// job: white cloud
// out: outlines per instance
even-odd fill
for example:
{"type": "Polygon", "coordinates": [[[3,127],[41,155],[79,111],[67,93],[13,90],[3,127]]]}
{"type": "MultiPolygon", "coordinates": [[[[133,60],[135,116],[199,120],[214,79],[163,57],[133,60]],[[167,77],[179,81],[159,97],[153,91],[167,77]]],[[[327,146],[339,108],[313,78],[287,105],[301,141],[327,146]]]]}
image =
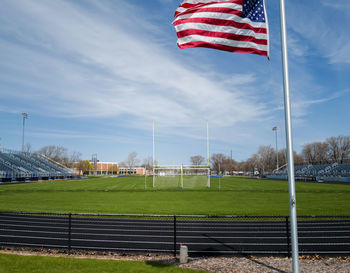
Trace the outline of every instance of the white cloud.
{"type": "Polygon", "coordinates": [[[120,9],[107,13],[107,8],[99,3],[91,9],[79,7],[70,2],[60,1],[39,2],[35,1],[6,2],[7,9],[15,13],[18,20],[11,20],[11,15],[2,14],[7,24],[0,29],[4,33],[11,35],[10,39],[0,41],[3,62],[0,68],[8,73],[1,76],[3,81],[7,81],[17,87],[4,95],[40,105],[39,111],[44,111],[50,115],[78,117],[107,117],[114,116],[127,117],[126,124],[130,125],[156,119],[160,125],[169,123],[186,126],[192,124],[194,120],[203,119],[215,120],[223,126],[253,119],[264,113],[264,107],[255,100],[245,98],[240,90],[228,83],[249,84],[255,81],[253,75],[235,75],[219,84],[199,69],[194,70],[190,65],[185,65],[176,59],[169,50],[161,47],[151,32],[143,33],[153,28],[147,21],[136,16],[128,17],[132,12],[127,5],[121,5],[120,9]],[[127,23],[134,20],[130,28],[127,23]]]}
{"type": "MultiPolygon", "coordinates": [[[[202,139],[205,120],[209,120],[210,134],[215,152],[231,147],[240,151],[239,157],[249,156],[260,144],[269,143],[271,131],[283,109],[278,107],[283,101],[279,58],[273,58],[268,67],[257,56],[226,55],[220,51],[210,55],[204,49],[181,51],[177,48],[175,31],[169,31],[173,13],[169,15],[169,22],[164,19],[167,15],[154,14],[131,1],[119,0],[116,6],[113,1],[86,1],[82,2],[64,1],[4,1],[0,13],[0,82],[1,94],[0,111],[18,113],[24,110],[37,115],[71,118],[67,120],[79,123],[80,121],[97,123],[101,121],[110,129],[100,135],[92,133],[84,134],[79,130],[39,130],[30,132],[34,139],[81,139],[86,143],[94,139],[109,141],[120,127],[130,127],[138,130],[122,130],[124,136],[118,136],[117,141],[124,143],[131,141],[138,143],[145,141],[138,134],[151,135],[151,120],[155,119],[159,134],[163,137],[202,139]],[[113,125],[106,125],[110,120],[113,125]],[[128,135],[132,131],[134,136],[128,135]]],[[[311,16],[309,10],[304,16],[294,4],[288,12],[291,19],[288,23],[293,29],[288,35],[293,103],[293,116],[299,120],[306,119],[312,105],[325,102],[332,96],[324,96],[325,87],[321,87],[307,67],[295,67],[300,59],[306,60],[309,55],[320,54],[335,63],[348,62],[349,37],[345,28],[336,33],[332,21],[328,27],[323,17],[311,16]]],[[[156,2],[159,8],[167,7],[156,2]]],[[[165,3],[169,0],[158,0],[165,3]]]]}
{"type": "Polygon", "coordinates": [[[350,37],[348,29],[346,26],[350,24],[348,13],[350,13],[350,6],[348,1],[339,2],[335,3],[330,1],[324,1],[323,4],[338,10],[337,12],[333,12],[319,4],[319,1],[315,1],[306,6],[304,3],[294,3],[289,7],[288,11],[290,15],[290,20],[288,25],[296,33],[300,36],[297,40],[291,43],[294,45],[298,44],[304,47],[308,44],[312,47],[313,51],[309,50],[307,54],[318,55],[327,58],[331,64],[350,64],[350,37]]]}
{"type": "Polygon", "coordinates": [[[310,54],[308,45],[302,41],[303,40],[297,38],[293,32],[289,32],[291,33],[288,33],[288,52],[291,56],[292,57],[302,57],[310,54]]]}
{"type": "Polygon", "coordinates": [[[252,74],[236,74],[229,77],[228,77],[224,80],[225,82],[225,84],[233,86],[240,85],[245,85],[254,83],[256,81],[256,77],[252,74]]]}
{"type": "Polygon", "coordinates": [[[321,3],[326,6],[343,11],[347,12],[348,14],[350,11],[350,2],[347,0],[337,0],[336,2],[332,0],[323,0],[321,3]]]}

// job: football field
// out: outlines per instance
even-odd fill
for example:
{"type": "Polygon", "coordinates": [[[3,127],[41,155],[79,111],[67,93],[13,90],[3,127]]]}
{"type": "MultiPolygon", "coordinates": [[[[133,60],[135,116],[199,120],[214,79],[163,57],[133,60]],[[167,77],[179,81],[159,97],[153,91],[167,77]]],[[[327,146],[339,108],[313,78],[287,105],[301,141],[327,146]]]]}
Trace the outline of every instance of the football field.
{"type": "MultiPolygon", "coordinates": [[[[221,179],[220,188],[218,178],[211,178],[211,188],[194,188],[190,189],[168,188],[152,188],[152,177],[147,177],[147,184],[145,188],[145,177],[130,176],[126,177],[93,178],[69,181],[50,181],[0,186],[0,211],[62,212],[85,213],[121,213],[144,214],[229,215],[288,215],[288,183],[284,181],[277,181],[253,179],[238,177],[226,177],[221,179]]],[[[298,215],[350,215],[350,185],[296,182],[296,192],[298,215]]]]}

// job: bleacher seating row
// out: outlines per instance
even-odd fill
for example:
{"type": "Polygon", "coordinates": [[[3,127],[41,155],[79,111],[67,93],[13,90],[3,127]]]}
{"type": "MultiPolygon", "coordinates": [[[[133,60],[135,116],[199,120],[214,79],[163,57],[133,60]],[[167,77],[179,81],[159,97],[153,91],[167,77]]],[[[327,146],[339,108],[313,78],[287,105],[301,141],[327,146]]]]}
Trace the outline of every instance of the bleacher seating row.
{"type": "Polygon", "coordinates": [[[60,179],[73,178],[74,174],[71,170],[52,161],[38,154],[32,153],[28,153],[6,150],[0,150],[0,182],[18,181],[33,180],[44,179],[42,180],[55,179],[60,179]]]}
{"type": "MultiPolygon", "coordinates": [[[[350,181],[350,164],[341,164],[333,163],[335,164],[312,165],[296,166],[294,167],[295,171],[295,175],[296,179],[300,178],[305,179],[318,181],[319,180],[326,180],[333,181],[346,182],[350,181]]],[[[276,171],[272,174],[267,175],[268,178],[276,178],[283,179],[287,178],[288,173],[287,168],[276,171]]]]}

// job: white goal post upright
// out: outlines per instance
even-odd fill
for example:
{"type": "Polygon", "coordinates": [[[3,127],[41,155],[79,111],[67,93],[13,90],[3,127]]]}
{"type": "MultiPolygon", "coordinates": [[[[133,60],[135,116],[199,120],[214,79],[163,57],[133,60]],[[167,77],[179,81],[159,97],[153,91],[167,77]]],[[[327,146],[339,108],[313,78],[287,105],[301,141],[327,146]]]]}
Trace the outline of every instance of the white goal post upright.
{"type": "Polygon", "coordinates": [[[184,188],[183,177],[183,165],[181,165],[181,173],[180,184],[180,188],[183,189],[184,188]]]}
{"type": "Polygon", "coordinates": [[[210,160],[209,145],[209,133],[208,120],[206,120],[207,134],[207,165],[209,169],[210,167],[210,160]]]}
{"type": "Polygon", "coordinates": [[[153,187],[160,186],[179,187],[182,189],[188,187],[210,187],[210,168],[209,161],[210,163],[209,142],[209,135],[208,120],[206,121],[207,131],[207,160],[206,165],[183,165],[185,164],[177,165],[160,165],[156,164],[155,151],[155,124],[153,119],[152,123],[153,139],[153,187]],[[162,183],[158,182],[162,180],[162,183]]]}
{"type": "Polygon", "coordinates": [[[153,134],[153,167],[152,165],[153,169],[153,189],[155,186],[155,137],[154,132],[155,134],[154,129],[155,131],[154,126],[155,128],[154,124],[154,120],[152,120],[153,134]]]}
{"type": "Polygon", "coordinates": [[[207,159],[208,175],[208,179],[207,186],[209,189],[210,185],[210,160],[209,139],[209,133],[208,120],[206,120],[207,132],[207,159]]]}

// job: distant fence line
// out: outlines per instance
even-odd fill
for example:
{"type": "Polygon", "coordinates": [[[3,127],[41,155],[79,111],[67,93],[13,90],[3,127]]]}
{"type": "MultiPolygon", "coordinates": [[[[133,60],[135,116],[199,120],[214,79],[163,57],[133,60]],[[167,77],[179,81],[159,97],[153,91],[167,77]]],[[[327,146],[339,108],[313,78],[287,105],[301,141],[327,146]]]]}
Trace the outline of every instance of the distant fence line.
{"type": "MultiPolygon", "coordinates": [[[[163,215],[141,214],[105,214],[71,213],[10,212],[0,212],[0,246],[9,246],[55,248],[67,249],[69,253],[72,249],[110,251],[157,252],[178,254],[180,244],[188,245],[190,255],[252,255],[256,254],[267,255],[291,255],[289,223],[289,216],[239,216],[235,215],[217,216],[193,215],[163,215]]],[[[350,216],[331,216],[298,216],[299,251],[301,255],[317,254],[326,255],[350,255],[350,216]]]]}

